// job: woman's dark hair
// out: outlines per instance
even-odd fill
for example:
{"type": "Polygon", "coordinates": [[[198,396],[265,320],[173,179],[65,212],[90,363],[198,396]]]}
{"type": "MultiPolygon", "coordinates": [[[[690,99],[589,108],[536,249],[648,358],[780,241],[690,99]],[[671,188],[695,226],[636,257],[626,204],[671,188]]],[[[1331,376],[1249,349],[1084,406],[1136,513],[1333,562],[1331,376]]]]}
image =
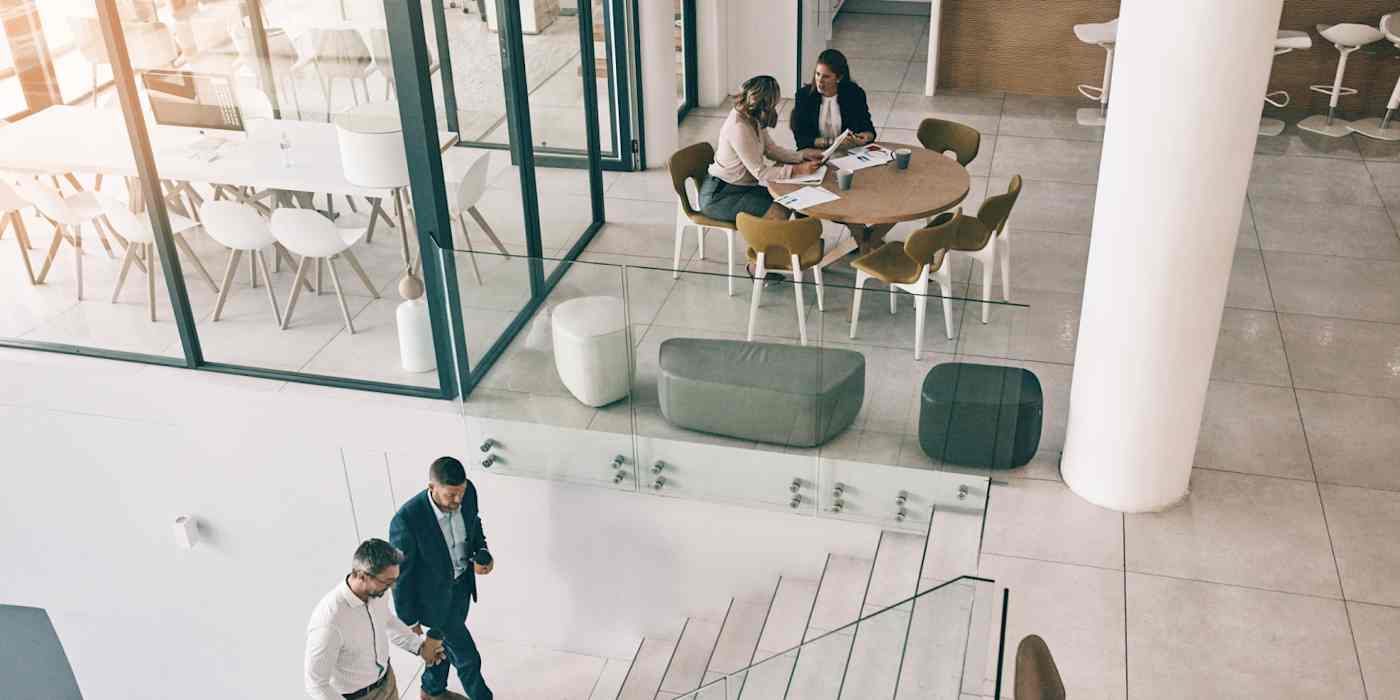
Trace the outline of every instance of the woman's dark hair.
{"type": "Polygon", "coordinates": [[[830,70],[838,75],[838,82],[843,83],[851,80],[848,61],[844,54],[838,50],[834,49],[826,49],[819,54],[817,60],[817,64],[822,65],[826,65],[830,70]]]}

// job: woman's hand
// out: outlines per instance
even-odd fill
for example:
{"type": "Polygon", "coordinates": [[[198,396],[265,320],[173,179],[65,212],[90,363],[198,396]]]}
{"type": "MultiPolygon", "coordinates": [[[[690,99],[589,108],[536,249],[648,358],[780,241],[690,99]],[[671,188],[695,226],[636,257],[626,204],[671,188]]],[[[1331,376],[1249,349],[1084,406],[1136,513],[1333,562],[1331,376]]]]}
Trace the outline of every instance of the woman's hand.
{"type": "Polygon", "coordinates": [[[860,132],[852,135],[852,140],[859,145],[865,145],[874,140],[875,135],[870,132],[860,132]]]}
{"type": "Polygon", "coordinates": [[[799,150],[799,154],[807,161],[820,161],[823,156],[823,150],[818,148],[807,148],[799,150]]]}
{"type": "Polygon", "coordinates": [[[816,172],[819,166],[817,162],[809,160],[792,166],[792,174],[795,176],[800,176],[809,175],[816,172]]]}

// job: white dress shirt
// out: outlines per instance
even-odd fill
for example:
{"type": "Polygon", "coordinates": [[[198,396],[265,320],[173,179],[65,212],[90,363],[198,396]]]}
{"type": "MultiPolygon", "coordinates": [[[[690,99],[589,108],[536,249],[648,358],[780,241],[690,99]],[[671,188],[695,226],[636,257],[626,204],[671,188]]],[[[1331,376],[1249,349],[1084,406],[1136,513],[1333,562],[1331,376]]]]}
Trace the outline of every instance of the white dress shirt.
{"type": "Polygon", "coordinates": [[[820,135],[829,140],[834,139],[842,133],[842,120],[837,97],[833,95],[829,97],[823,96],[819,114],[818,125],[820,135]]]}
{"type": "Polygon", "coordinates": [[[429,494],[429,500],[448,548],[453,569],[454,580],[466,572],[468,564],[467,537],[465,522],[460,510],[448,512],[442,511],[429,494]]]}
{"type": "Polygon", "coordinates": [[[350,589],[348,583],[343,581],[321,599],[314,609],[308,622],[305,658],[305,690],[313,700],[343,700],[343,696],[374,684],[389,667],[389,642],[413,654],[418,653],[423,641],[390,611],[385,597],[361,601],[350,589]]]}

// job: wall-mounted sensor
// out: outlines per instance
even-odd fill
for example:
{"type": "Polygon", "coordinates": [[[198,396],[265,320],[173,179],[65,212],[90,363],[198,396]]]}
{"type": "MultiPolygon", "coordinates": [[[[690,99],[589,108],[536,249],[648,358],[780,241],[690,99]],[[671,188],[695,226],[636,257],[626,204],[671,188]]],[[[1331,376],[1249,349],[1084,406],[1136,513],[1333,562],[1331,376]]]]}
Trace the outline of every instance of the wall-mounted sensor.
{"type": "Polygon", "coordinates": [[[178,548],[185,550],[191,550],[198,540],[197,521],[193,516],[185,515],[180,515],[174,520],[173,527],[175,539],[178,548]]]}

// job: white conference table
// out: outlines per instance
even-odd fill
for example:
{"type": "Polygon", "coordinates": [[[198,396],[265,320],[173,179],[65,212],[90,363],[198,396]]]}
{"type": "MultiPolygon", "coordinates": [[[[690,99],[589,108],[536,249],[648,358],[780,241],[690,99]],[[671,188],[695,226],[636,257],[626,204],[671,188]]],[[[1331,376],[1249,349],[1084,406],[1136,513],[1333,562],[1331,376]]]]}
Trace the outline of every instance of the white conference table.
{"type": "MultiPolygon", "coordinates": [[[[327,123],[286,120],[259,122],[250,122],[253,131],[233,135],[237,138],[221,147],[212,161],[193,156],[190,145],[204,137],[199,129],[148,123],[147,127],[158,173],[162,180],[244,186],[256,188],[381,198],[390,193],[386,189],[361,187],[347,180],[342,169],[335,125],[327,123]],[[291,166],[284,166],[279,141],[284,132],[290,145],[291,166]]],[[[121,110],[66,106],[54,106],[0,129],[0,170],[41,174],[81,173],[128,177],[139,175],[121,110]]],[[[456,143],[457,135],[439,131],[439,146],[443,152],[456,143]]]]}

